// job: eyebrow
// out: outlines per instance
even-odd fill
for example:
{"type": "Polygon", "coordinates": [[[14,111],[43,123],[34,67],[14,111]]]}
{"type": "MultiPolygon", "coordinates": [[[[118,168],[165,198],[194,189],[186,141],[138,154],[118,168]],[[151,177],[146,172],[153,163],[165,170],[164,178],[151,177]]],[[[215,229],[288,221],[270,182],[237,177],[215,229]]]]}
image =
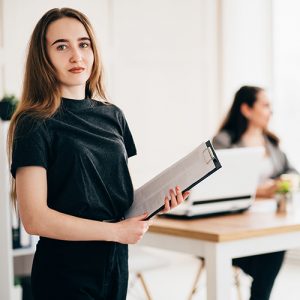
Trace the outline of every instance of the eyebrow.
{"type": "MultiPolygon", "coordinates": [[[[69,40],[67,39],[59,39],[55,41],[51,44],[51,46],[57,43],[64,42],[69,42],[69,40]]],[[[86,40],[90,41],[90,38],[86,37],[82,37],[77,40],[79,41],[86,41],[86,40]]]]}

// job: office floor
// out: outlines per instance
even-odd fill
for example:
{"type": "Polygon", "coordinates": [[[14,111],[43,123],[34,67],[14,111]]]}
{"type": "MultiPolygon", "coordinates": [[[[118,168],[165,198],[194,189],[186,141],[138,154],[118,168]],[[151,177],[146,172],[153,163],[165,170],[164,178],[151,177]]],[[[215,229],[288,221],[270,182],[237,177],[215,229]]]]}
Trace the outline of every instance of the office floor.
{"type": "MultiPolygon", "coordinates": [[[[199,266],[199,261],[192,257],[176,253],[172,253],[164,251],[150,249],[161,261],[168,261],[163,265],[154,269],[145,271],[143,274],[152,296],[154,300],[164,300],[168,299],[177,300],[187,300],[190,291],[199,266]]],[[[287,258],[278,276],[272,293],[271,300],[281,300],[285,299],[294,300],[299,300],[300,294],[299,277],[300,279],[300,261],[295,261],[291,259],[287,258]]],[[[130,281],[133,286],[129,287],[129,291],[127,300],[147,300],[139,281],[135,281],[132,275],[130,281]]],[[[241,280],[243,300],[249,300],[249,288],[251,281],[248,276],[241,274],[241,280]]],[[[205,272],[201,277],[198,290],[193,299],[206,299],[205,280],[205,272]]],[[[232,296],[230,300],[237,300],[237,291],[234,285],[234,280],[232,280],[232,296]]]]}

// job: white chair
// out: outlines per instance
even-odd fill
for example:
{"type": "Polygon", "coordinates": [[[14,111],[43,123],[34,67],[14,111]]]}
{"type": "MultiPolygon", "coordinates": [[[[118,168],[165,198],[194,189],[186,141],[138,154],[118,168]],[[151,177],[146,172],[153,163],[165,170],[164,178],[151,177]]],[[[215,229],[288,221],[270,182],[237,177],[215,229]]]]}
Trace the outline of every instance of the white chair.
{"type": "MultiPolygon", "coordinates": [[[[202,257],[198,257],[200,261],[200,265],[197,272],[188,300],[192,300],[198,289],[198,285],[199,281],[201,275],[205,269],[205,261],[202,257]]],[[[238,300],[242,300],[241,286],[240,279],[240,273],[241,271],[239,267],[233,266],[234,284],[237,290],[237,294],[238,300]]]]}
{"type": "Polygon", "coordinates": [[[153,299],[150,292],[149,288],[146,283],[145,279],[143,275],[145,272],[165,267],[169,265],[170,261],[164,256],[160,255],[148,248],[135,245],[136,246],[129,246],[129,270],[131,279],[129,283],[128,292],[129,292],[133,289],[136,282],[140,281],[145,294],[147,300],[151,300],[153,299]]]}

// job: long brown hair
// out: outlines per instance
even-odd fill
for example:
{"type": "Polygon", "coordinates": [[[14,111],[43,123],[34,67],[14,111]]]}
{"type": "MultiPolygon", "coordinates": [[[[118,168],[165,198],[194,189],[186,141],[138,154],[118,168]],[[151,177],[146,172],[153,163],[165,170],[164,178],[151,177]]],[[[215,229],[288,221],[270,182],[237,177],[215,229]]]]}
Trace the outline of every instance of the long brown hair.
{"type": "MultiPolygon", "coordinates": [[[[49,118],[54,115],[61,103],[61,94],[55,68],[50,61],[47,53],[46,40],[47,29],[50,24],[59,19],[66,17],[73,18],[81,22],[85,28],[90,38],[94,56],[94,61],[90,77],[86,84],[86,96],[90,98],[98,98],[99,101],[107,102],[107,98],[105,92],[103,82],[103,70],[94,32],[90,22],[84,14],[76,10],[69,8],[54,8],[44,14],[35,27],[30,39],[28,50],[23,83],[23,88],[19,105],[11,120],[8,133],[7,142],[7,147],[9,162],[11,165],[12,157],[12,152],[16,126],[21,117],[25,114],[29,114],[36,118],[45,119],[49,118]]],[[[11,198],[14,206],[16,207],[16,181],[11,177],[11,198]]]]}
{"type": "MultiPolygon", "coordinates": [[[[248,126],[248,120],[241,112],[241,107],[243,103],[247,104],[249,107],[253,107],[257,99],[257,94],[262,91],[264,91],[264,89],[260,87],[252,86],[242,86],[236,93],[234,97],[233,103],[218,132],[225,131],[230,135],[231,141],[233,144],[239,141],[241,137],[245,132],[248,126]]],[[[264,130],[264,133],[267,137],[276,147],[279,143],[279,138],[273,133],[268,130],[264,130]]]]}

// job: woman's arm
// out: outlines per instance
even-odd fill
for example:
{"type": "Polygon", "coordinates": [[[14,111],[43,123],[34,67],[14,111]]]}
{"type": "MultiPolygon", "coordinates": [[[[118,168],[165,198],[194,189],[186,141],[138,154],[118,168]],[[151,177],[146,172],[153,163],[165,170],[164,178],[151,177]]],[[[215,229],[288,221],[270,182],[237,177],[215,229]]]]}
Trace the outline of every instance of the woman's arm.
{"type": "Polygon", "coordinates": [[[262,198],[273,198],[276,192],[278,184],[278,181],[273,179],[268,179],[268,180],[257,187],[256,192],[256,197],[257,199],[262,198]]]}
{"type": "Polygon", "coordinates": [[[109,223],[85,219],[69,215],[53,210],[47,206],[47,188],[46,169],[42,167],[33,166],[23,167],[17,169],[16,182],[18,205],[20,217],[27,233],[55,239],[74,241],[83,241],[94,240],[113,241],[123,243],[135,243],[139,241],[147,230],[149,226],[149,221],[143,221],[146,215],[140,216],[116,223],[109,223]]]}
{"type": "MultiPolygon", "coordinates": [[[[42,167],[32,166],[17,168],[16,179],[18,206],[21,219],[26,231],[30,234],[61,240],[80,241],[98,240],[119,242],[125,244],[132,244],[136,243],[141,239],[153,221],[145,221],[146,214],[115,223],[109,223],[81,218],[59,212],[48,207],[47,202],[47,182],[46,169],[42,167]]],[[[165,208],[163,212],[166,212],[183,202],[190,193],[186,192],[182,195],[180,188],[176,187],[175,192],[170,189],[170,200],[166,195],[165,202],[165,208]]]]}

